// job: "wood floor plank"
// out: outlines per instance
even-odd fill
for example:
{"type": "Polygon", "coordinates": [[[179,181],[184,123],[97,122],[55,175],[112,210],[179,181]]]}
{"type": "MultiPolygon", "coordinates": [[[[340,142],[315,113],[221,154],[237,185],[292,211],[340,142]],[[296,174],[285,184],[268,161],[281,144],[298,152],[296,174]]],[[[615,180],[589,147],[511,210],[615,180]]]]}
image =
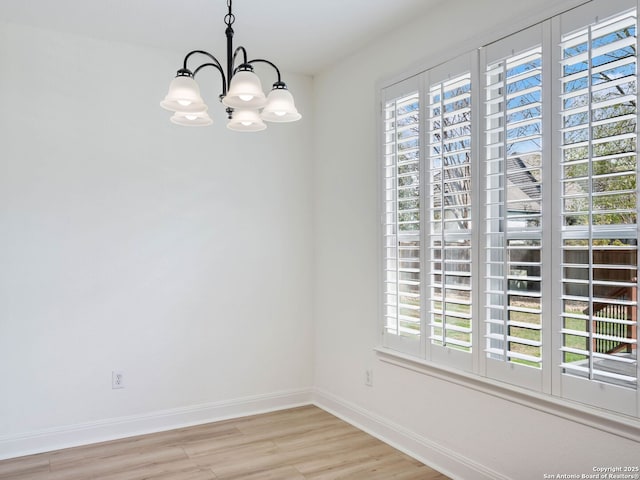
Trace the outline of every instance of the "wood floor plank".
{"type": "Polygon", "coordinates": [[[294,463],[295,467],[308,478],[323,471],[327,472],[336,471],[341,468],[346,468],[350,465],[354,464],[358,464],[369,459],[389,454],[389,446],[380,442],[354,448],[345,449],[328,456],[326,455],[309,458],[294,463]]]}
{"type": "Polygon", "coordinates": [[[250,473],[241,473],[237,475],[218,477],[218,478],[226,480],[305,480],[304,476],[292,466],[282,466],[284,467],[272,468],[268,468],[264,470],[261,470],[250,473]]]}
{"type": "Polygon", "coordinates": [[[0,461],[0,480],[251,480],[335,480],[339,479],[388,480],[447,480],[446,476],[439,473],[317,407],[302,407],[124,439],[15,459],[0,461]]]}
{"type": "Polygon", "coordinates": [[[102,475],[98,477],[101,480],[146,480],[150,479],[157,480],[217,480],[217,478],[211,469],[194,466],[186,466],[179,467],[176,465],[170,465],[156,470],[142,467],[134,470],[130,470],[113,474],[102,475]]]}
{"type": "Polygon", "coordinates": [[[189,442],[183,445],[182,448],[190,458],[201,456],[212,455],[224,450],[252,443],[267,441],[271,442],[270,436],[260,435],[245,435],[238,431],[233,435],[227,435],[223,437],[216,437],[215,441],[209,440],[204,440],[189,442]]]}
{"type": "Polygon", "coordinates": [[[16,459],[5,460],[0,462],[0,479],[9,478],[13,476],[23,475],[34,474],[41,472],[45,472],[49,470],[49,454],[45,453],[23,457],[16,459]]]}
{"type": "Polygon", "coordinates": [[[319,457],[329,458],[338,452],[344,449],[358,448],[362,445],[370,445],[378,441],[372,438],[363,437],[357,432],[343,437],[335,441],[326,442],[307,448],[288,449],[276,447],[267,451],[257,452],[241,464],[235,461],[219,462],[213,459],[211,469],[221,478],[244,478],[241,476],[267,469],[272,465],[290,465],[319,457]]]}
{"type": "Polygon", "coordinates": [[[426,467],[422,468],[418,468],[409,464],[406,459],[381,457],[383,458],[371,458],[358,462],[347,464],[327,470],[320,471],[314,474],[306,474],[304,479],[317,480],[351,479],[384,480],[395,478],[398,474],[409,475],[402,478],[423,480],[432,479],[429,475],[432,471],[426,467]]]}
{"type": "MultiPolygon", "coordinates": [[[[135,449],[120,453],[85,457],[80,456],[76,458],[68,457],[63,461],[59,461],[52,456],[50,463],[51,472],[64,471],[70,474],[83,473],[91,477],[103,477],[108,474],[125,472],[142,468],[155,472],[167,465],[189,459],[183,449],[176,447],[156,447],[145,449],[135,449]]],[[[190,461],[188,465],[194,465],[190,461]]]]}

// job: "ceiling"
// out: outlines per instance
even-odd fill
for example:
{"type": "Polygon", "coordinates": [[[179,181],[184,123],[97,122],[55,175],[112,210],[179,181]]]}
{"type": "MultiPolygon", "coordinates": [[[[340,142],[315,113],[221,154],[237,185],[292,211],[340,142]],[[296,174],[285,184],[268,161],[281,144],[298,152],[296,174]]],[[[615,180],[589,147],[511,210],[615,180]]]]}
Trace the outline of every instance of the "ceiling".
{"type": "MultiPolygon", "coordinates": [[[[312,75],[363,47],[377,36],[402,26],[416,16],[423,15],[432,7],[444,0],[234,0],[233,11],[236,16],[234,46],[243,45],[247,50],[250,58],[266,58],[277,64],[282,70],[312,75]]],[[[0,20],[73,33],[111,41],[116,41],[174,50],[183,54],[196,48],[210,51],[223,63],[225,58],[224,16],[228,12],[225,0],[0,0],[0,20]]]]}

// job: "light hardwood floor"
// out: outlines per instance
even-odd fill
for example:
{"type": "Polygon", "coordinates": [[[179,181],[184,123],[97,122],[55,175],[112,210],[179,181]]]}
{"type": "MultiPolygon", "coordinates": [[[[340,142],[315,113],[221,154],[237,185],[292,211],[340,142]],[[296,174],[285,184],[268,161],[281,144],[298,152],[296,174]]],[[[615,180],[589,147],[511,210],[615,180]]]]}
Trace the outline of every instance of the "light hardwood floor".
{"type": "Polygon", "coordinates": [[[448,478],[317,407],[309,406],[120,440],[0,461],[0,479],[25,480],[203,480],[226,479],[259,480],[399,479],[444,480],[448,478]]]}

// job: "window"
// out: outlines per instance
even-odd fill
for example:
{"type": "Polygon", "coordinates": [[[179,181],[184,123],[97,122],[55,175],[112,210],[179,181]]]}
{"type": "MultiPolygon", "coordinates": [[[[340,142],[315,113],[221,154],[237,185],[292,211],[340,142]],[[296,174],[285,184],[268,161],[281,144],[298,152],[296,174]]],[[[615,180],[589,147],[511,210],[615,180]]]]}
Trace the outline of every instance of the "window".
{"type": "Polygon", "coordinates": [[[636,1],[608,2],[597,0],[383,89],[383,260],[384,346],[448,368],[455,368],[534,391],[640,417],[637,315],[638,260],[637,117],[637,74],[636,1]]]}

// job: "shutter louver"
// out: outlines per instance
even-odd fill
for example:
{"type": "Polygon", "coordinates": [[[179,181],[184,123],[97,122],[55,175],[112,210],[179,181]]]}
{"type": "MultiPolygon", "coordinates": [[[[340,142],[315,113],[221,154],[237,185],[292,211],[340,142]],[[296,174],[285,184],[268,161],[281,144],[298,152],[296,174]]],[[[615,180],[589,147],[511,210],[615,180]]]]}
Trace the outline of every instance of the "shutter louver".
{"type": "Polygon", "coordinates": [[[632,12],[593,25],[563,37],[561,46],[562,122],[562,285],[562,370],[564,374],[633,389],[637,388],[637,292],[638,259],[636,123],[637,115],[636,17],[632,12]]]}
{"type": "Polygon", "coordinates": [[[384,289],[385,331],[394,335],[418,338],[420,334],[420,302],[421,280],[420,255],[420,161],[419,138],[419,98],[417,92],[385,103],[384,108],[384,196],[384,250],[385,254],[384,274],[385,280],[384,289]]]}
{"type": "Polygon", "coordinates": [[[486,66],[486,97],[485,104],[486,126],[485,186],[486,264],[485,293],[486,353],[490,359],[541,368],[542,357],[542,205],[542,49],[538,47],[486,66]]]}

